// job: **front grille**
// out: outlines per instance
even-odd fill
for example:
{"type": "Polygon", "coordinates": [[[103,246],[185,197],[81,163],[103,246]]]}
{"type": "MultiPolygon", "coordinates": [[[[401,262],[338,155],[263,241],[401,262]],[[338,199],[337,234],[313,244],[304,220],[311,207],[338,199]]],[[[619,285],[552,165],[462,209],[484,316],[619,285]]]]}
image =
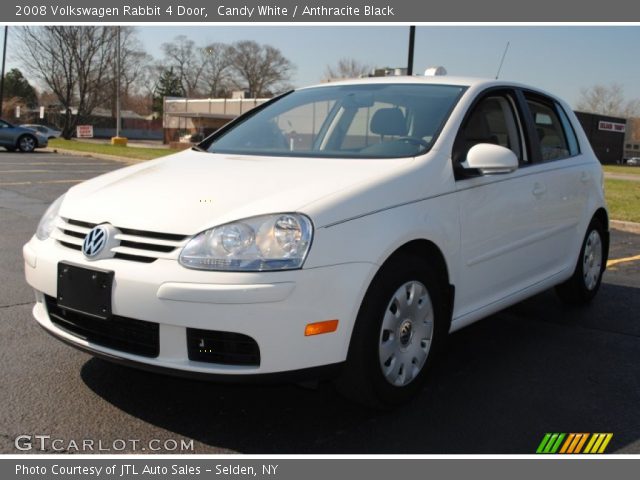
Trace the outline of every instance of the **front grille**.
{"type": "MultiPolygon", "coordinates": [[[[168,233],[154,232],[149,231],[117,227],[120,232],[114,237],[119,240],[119,244],[113,248],[114,258],[137,262],[150,263],[160,258],[167,259],[177,259],[180,250],[186,243],[188,236],[168,233]]],[[[71,219],[59,218],[52,236],[61,246],[80,251],[86,234],[97,224],[71,219]]]]}
{"type": "Polygon", "coordinates": [[[190,360],[211,363],[230,365],[253,366],[260,366],[260,353],[258,345],[254,339],[246,335],[237,333],[197,329],[187,328],[187,336],[188,356],[190,360]]]}
{"type": "Polygon", "coordinates": [[[52,323],[69,333],[92,343],[124,352],[147,357],[156,358],[159,353],[159,324],[125,317],[113,316],[107,320],[100,320],[87,315],[63,309],[58,306],[55,297],[45,296],[46,306],[52,323]]]}

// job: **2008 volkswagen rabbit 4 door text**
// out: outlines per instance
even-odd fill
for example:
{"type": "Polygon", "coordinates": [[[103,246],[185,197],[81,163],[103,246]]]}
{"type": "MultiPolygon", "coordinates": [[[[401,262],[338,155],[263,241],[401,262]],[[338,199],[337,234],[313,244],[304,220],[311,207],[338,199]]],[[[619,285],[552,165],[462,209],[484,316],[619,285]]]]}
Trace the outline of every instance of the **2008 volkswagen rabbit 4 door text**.
{"type": "Polygon", "coordinates": [[[523,85],[499,81],[435,76],[360,79],[295,90],[259,106],[219,130],[191,150],[108,173],[71,188],[47,209],[33,238],[23,247],[26,277],[36,294],[33,316],[44,329],[62,341],[95,355],[147,369],[227,380],[332,376],[341,391],[371,405],[394,405],[420,389],[428,368],[448,333],[553,286],[564,301],[586,303],[598,292],[608,253],[609,236],[601,167],[570,107],[558,98],[523,85]]]}

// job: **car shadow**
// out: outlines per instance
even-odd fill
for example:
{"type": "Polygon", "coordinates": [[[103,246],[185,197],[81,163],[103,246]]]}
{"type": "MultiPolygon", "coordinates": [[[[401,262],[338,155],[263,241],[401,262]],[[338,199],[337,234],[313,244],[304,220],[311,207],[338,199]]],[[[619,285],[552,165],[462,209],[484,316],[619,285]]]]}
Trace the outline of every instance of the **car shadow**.
{"type": "Polygon", "coordinates": [[[103,399],[136,418],[211,447],[197,453],[226,450],[248,453],[467,453],[532,454],[546,432],[614,432],[608,452],[617,451],[640,438],[640,326],[636,320],[640,305],[640,289],[603,283],[601,292],[588,308],[569,308],[560,303],[550,290],[451,335],[422,393],[414,401],[390,411],[373,411],[346,401],[327,383],[314,390],[291,385],[270,386],[224,385],[152,374],[94,359],[85,363],[80,374],[86,385],[103,399]]]}

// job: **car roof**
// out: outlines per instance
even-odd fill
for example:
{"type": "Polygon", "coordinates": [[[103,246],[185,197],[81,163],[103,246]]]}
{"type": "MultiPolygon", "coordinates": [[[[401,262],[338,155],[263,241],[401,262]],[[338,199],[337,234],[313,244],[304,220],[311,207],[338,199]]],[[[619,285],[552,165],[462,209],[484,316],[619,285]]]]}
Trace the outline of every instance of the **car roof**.
{"type": "Polygon", "coordinates": [[[368,77],[362,78],[333,81],[302,88],[300,89],[326,87],[344,85],[387,84],[414,84],[462,86],[480,90],[493,87],[508,87],[521,88],[536,91],[557,99],[556,96],[539,88],[516,82],[505,80],[471,77],[442,75],[432,76],[405,76],[368,77]]]}

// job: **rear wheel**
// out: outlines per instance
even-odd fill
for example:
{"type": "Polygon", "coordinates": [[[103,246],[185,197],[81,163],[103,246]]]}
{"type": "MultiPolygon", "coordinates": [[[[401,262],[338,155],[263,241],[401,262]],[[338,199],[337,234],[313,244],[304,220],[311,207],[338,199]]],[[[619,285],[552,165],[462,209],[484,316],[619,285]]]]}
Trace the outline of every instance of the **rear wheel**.
{"type": "Polygon", "coordinates": [[[361,306],[353,333],[345,371],[337,381],[338,390],[351,399],[372,407],[379,408],[396,405],[407,400],[419,392],[425,380],[428,369],[446,331],[446,302],[443,295],[444,289],[426,261],[422,258],[402,255],[384,265],[374,279],[361,306]]]}
{"type": "Polygon", "coordinates": [[[35,149],[37,142],[36,138],[31,135],[26,134],[21,136],[18,140],[17,145],[20,151],[24,153],[28,153],[33,151],[35,149]]]}
{"type": "Polygon", "coordinates": [[[607,256],[605,238],[605,231],[601,222],[595,217],[589,226],[585,235],[579,257],[573,274],[570,279],[556,287],[556,291],[561,300],[570,304],[582,304],[587,303],[593,299],[598,292],[606,265],[606,260],[607,256]]]}

